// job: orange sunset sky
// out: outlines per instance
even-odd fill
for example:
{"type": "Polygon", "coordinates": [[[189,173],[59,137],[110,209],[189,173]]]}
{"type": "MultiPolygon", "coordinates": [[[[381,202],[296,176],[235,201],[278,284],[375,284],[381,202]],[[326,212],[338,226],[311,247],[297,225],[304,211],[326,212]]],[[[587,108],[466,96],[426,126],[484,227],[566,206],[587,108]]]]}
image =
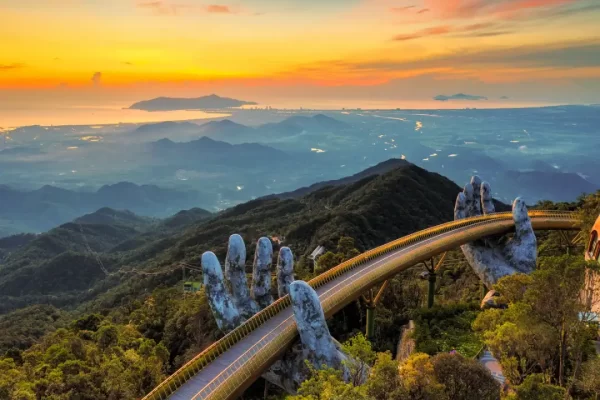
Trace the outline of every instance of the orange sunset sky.
{"type": "Polygon", "coordinates": [[[7,108],[59,103],[76,104],[126,103],[156,96],[199,96],[212,93],[265,103],[298,99],[349,99],[377,101],[429,100],[437,94],[465,93],[498,99],[504,96],[515,102],[564,103],[600,103],[600,0],[233,0],[224,2],[193,0],[0,0],[0,107],[7,108]]]}

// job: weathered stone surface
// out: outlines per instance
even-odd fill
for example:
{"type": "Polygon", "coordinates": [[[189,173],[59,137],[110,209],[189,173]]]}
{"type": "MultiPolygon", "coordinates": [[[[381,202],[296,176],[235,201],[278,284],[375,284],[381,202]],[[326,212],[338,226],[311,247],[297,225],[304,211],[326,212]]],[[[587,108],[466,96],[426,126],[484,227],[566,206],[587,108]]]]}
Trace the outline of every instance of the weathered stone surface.
{"type": "Polygon", "coordinates": [[[234,302],[226,288],[223,282],[223,275],[221,267],[216,256],[213,252],[205,252],[202,256],[201,260],[205,290],[208,298],[209,304],[218,326],[224,332],[228,332],[236,328],[242,321],[240,314],[235,306],[234,302]]]}
{"type": "MultiPolygon", "coordinates": [[[[501,277],[516,273],[530,273],[535,269],[537,250],[537,243],[527,211],[525,203],[519,198],[513,202],[513,216],[515,223],[515,234],[512,240],[508,241],[501,237],[492,237],[466,244],[461,247],[465,257],[474,271],[489,288],[498,281],[501,277]]],[[[482,183],[478,177],[473,177],[470,184],[466,185],[462,193],[458,193],[454,213],[455,219],[481,215],[481,208],[486,214],[494,212],[490,185],[486,182],[482,183]],[[480,196],[476,197],[474,187],[479,187],[480,196]],[[474,203],[480,203],[479,209],[474,203]]]]}
{"type": "Polygon", "coordinates": [[[477,176],[473,176],[470,183],[473,189],[472,215],[481,215],[481,179],[477,176]]]}
{"type": "Polygon", "coordinates": [[[462,192],[458,194],[455,204],[454,213],[454,218],[455,220],[462,219],[466,218],[466,197],[464,193],[465,192],[462,192]]]}
{"type": "MultiPolygon", "coordinates": [[[[295,393],[300,384],[310,376],[306,363],[306,359],[316,367],[325,365],[343,370],[344,377],[349,380],[349,373],[346,365],[355,361],[349,358],[343,353],[341,345],[330,335],[317,294],[309,285],[301,281],[293,281],[293,254],[289,248],[283,246],[279,253],[277,269],[278,291],[280,296],[290,293],[295,319],[300,331],[300,340],[262,375],[265,379],[290,393],[295,393]]],[[[227,278],[234,281],[225,283],[222,271],[216,256],[210,251],[201,256],[207,295],[211,308],[220,329],[226,333],[243,322],[247,316],[240,313],[237,309],[259,307],[251,298],[258,299],[261,309],[272,303],[270,271],[272,255],[272,244],[266,237],[258,240],[253,271],[254,280],[250,299],[242,286],[245,282],[245,276],[241,278],[246,251],[242,238],[238,235],[231,235],[225,266],[227,278]],[[234,293],[232,297],[229,290],[234,293]]],[[[366,380],[368,368],[362,378],[366,380]]]]}
{"type": "Polygon", "coordinates": [[[506,253],[507,258],[519,273],[530,273],[536,268],[537,246],[537,240],[532,227],[525,202],[518,197],[513,203],[513,216],[515,223],[515,233],[511,241],[507,244],[506,253]]]}
{"type": "Polygon", "coordinates": [[[307,359],[317,368],[323,365],[326,365],[338,369],[342,367],[341,363],[342,359],[335,346],[333,339],[330,334],[317,293],[304,281],[294,281],[290,286],[290,295],[295,319],[303,348],[306,350],[307,359]]]}
{"type": "Polygon", "coordinates": [[[252,293],[252,297],[258,305],[259,309],[263,309],[273,302],[273,298],[270,291],[271,285],[271,271],[273,252],[271,241],[265,237],[261,237],[257,243],[254,262],[253,272],[252,293]]]}
{"type": "Polygon", "coordinates": [[[483,212],[485,214],[491,214],[495,212],[495,207],[493,201],[492,194],[490,186],[488,182],[483,182],[481,186],[481,197],[483,212]]]}
{"type": "Polygon", "coordinates": [[[473,215],[473,189],[472,185],[469,183],[464,186],[463,192],[465,196],[465,203],[464,207],[466,216],[469,217],[473,215]]]}
{"type": "Polygon", "coordinates": [[[246,258],[246,250],[244,242],[240,235],[235,234],[230,236],[228,246],[228,250],[225,262],[225,267],[226,285],[233,295],[233,299],[236,306],[243,318],[248,319],[258,311],[258,307],[255,301],[251,299],[248,287],[245,268],[246,258]]]}
{"type": "Polygon", "coordinates": [[[283,297],[289,293],[289,286],[294,280],[294,276],[293,271],[294,263],[292,251],[289,247],[281,247],[278,258],[277,267],[278,293],[279,297],[283,297]]]}

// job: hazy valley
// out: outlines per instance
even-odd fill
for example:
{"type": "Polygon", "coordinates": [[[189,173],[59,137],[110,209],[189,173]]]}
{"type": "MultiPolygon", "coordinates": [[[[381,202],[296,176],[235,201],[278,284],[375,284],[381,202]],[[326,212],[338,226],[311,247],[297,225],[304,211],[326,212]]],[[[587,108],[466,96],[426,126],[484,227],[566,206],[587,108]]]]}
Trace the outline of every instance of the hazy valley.
{"type": "Polygon", "coordinates": [[[164,216],[195,206],[214,211],[225,209],[241,202],[275,193],[289,192],[314,183],[349,176],[390,158],[403,159],[461,183],[467,175],[479,174],[491,182],[496,197],[507,202],[519,195],[532,204],[540,200],[569,201],[584,193],[594,192],[600,185],[595,172],[600,164],[594,151],[600,143],[598,106],[564,106],[528,109],[462,110],[405,110],[385,111],[347,110],[323,112],[306,111],[225,109],[231,117],[212,120],[95,126],[21,127],[5,133],[0,148],[0,181],[5,206],[0,215],[0,233],[39,232],[101,207],[128,209],[145,216],[164,216]]]}

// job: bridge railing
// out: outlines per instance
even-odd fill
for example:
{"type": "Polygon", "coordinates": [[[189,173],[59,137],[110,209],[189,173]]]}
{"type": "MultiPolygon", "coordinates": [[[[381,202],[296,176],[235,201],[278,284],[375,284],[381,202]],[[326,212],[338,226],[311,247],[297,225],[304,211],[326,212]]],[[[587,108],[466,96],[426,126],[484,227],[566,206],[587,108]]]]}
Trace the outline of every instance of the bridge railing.
{"type": "MultiPolygon", "coordinates": [[[[287,294],[250,318],[241,325],[207,348],[184,365],[145,396],[143,400],[165,399],[205,367],[267,321],[292,304],[290,298],[287,294]]],[[[357,267],[393,251],[450,231],[481,223],[487,224],[500,220],[513,220],[512,212],[503,212],[462,219],[445,223],[419,231],[365,252],[351,259],[346,261],[307,282],[315,289],[326,284],[357,267]]],[[[575,223],[579,218],[575,213],[566,211],[535,211],[529,211],[530,218],[553,218],[572,219],[575,223]]],[[[212,389],[218,383],[217,378],[208,385],[212,389]]],[[[235,382],[228,382],[227,386],[236,386],[235,382]]],[[[248,362],[252,362],[252,354],[249,354],[248,362]]],[[[223,387],[224,391],[230,388],[223,387]]]]}

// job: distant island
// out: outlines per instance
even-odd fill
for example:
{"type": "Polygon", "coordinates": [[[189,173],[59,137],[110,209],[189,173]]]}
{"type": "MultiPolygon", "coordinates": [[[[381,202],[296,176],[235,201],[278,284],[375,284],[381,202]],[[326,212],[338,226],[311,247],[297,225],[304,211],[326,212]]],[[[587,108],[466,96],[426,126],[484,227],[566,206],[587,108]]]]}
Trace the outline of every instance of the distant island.
{"type": "Polygon", "coordinates": [[[138,102],[130,106],[129,109],[132,109],[148,111],[166,111],[187,110],[210,109],[218,109],[238,107],[246,105],[256,105],[257,103],[222,97],[212,94],[213,95],[195,98],[178,98],[160,97],[148,100],[138,102]]]}
{"type": "Polygon", "coordinates": [[[433,99],[439,101],[460,100],[487,100],[487,97],[483,96],[473,95],[471,95],[460,93],[452,95],[449,96],[445,95],[439,95],[434,97],[433,99]]]}

